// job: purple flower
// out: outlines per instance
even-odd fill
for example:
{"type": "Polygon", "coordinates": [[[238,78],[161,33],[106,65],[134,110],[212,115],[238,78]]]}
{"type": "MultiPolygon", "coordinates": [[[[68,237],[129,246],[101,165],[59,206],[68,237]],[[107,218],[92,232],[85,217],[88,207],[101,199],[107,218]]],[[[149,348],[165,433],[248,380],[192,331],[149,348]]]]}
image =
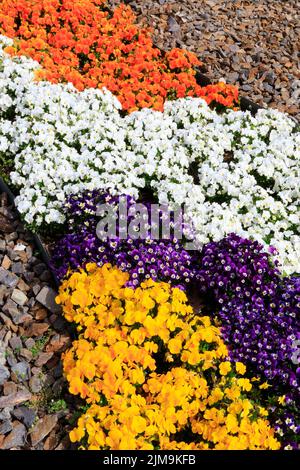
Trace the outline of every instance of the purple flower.
{"type": "MultiPolygon", "coordinates": [[[[97,225],[100,219],[97,213],[97,206],[106,203],[116,210],[121,197],[126,199],[128,212],[133,213],[136,206],[135,200],[128,196],[113,197],[96,191],[70,196],[66,204],[68,226],[66,235],[57,242],[52,255],[52,264],[58,278],[63,278],[69,269],[77,269],[90,262],[94,262],[101,266],[106,263],[112,263],[130,274],[128,285],[134,287],[144,280],[150,278],[171,283],[173,285],[184,289],[195,278],[195,269],[193,261],[193,254],[184,249],[182,243],[172,236],[172,230],[170,239],[153,239],[148,224],[151,220],[150,204],[145,204],[148,210],[149,221],[145,220],[147,233],[145,239],[138,238],[132,239],[128,234],[126,238],[120,237],[120,229],[119,220],[117,220],[116,237],[105,240],[97,238],[97,225]]],[[[134,215],[128,215],[127,222],[128,227],[133,220],[134,215]]],[[[160,213],[160,219],[164,216],[160,213]]]]}

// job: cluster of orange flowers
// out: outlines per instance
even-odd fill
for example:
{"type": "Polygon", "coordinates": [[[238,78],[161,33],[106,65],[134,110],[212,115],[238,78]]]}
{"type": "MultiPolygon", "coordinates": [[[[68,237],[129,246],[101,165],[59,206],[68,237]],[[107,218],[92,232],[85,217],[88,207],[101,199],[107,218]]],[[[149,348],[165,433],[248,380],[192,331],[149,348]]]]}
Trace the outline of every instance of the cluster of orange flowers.
{"type": "Polygon", "coordinates": [[[112,12],[107,9],[104,0],[1,0],[0,9],[0,33],[15,39],[14,46],[6,49],[11,55],[26,55],[40,63],[43,68],[37,72],[37,78],[54,82],[72,82],[77,89],[82,90],[87,87],[106,87],[119,98],[124,110],[131,111],[145,107],[162,110],[165,100],[193,96],[203,97],[207,102],[217,106],[236,107],[238,100],[238,91],[236,87],[222,83],[202,88],[196,83],[195,68],[200,63],[194,54],[177,48],[164,54],[158,49],[154,47],[149,30],[141,28],[135,24],[135,17],[130,7],[122,4],[112,12]]]}
{"type": "Polygon", "coordinates": [[[220,331],[208,318],[195,316],[184,292],[165,283],[148,280],[135,289],[124,287],[129,275],[108,264],[101,268],[92,263],[87,265],[85,270],[71,274],[62,284],[57,302],[62,304],[65,317],[78,325],[79,338],[64,356],[64,371],[69,383],[70,392],[83,398],[90,406],[79,419],[76,428],[70,432],[71,441],[80,442],[82,448],[91,450],[102,449],[277,449],[281,446],[274,436],[274,432],[266,418],[268,412],[255,401],[252,394],[253,381],[243,377],[247,368],[241,363],[233,364],[227,360],[228,351],[221,338],[220,331]]]}

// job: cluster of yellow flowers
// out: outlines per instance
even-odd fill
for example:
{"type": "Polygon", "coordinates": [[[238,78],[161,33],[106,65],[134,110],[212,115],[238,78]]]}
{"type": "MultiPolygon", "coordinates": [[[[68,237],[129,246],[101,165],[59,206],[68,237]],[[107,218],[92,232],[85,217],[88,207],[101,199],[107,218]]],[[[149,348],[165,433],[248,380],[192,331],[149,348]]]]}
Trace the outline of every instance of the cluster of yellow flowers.
{"type": "Polygon", "coordinates": [[[83,398],[91,406],[79,419],[76,428],[71,431],[70,437],[73,442],[81,442],[81,448],[95,449],[279,449],[280,445],[266,418],[267,412],[252,399],[253,381],[243,377],[247,368],[241,363],[232,363],[227,359],[228,351],[221,338],[220,330],[210,322],[209,317],[193,315],[193,308],[189,306],[184,292],[167,284],[148,280],[135,289],[124,287],[129,275],[108,264],[101,268],[89,263],[84,270],[71,274],[62,284],[57,301],[62,304],[65,317],[78,325],[79,338],[64,355],[64,371],[69,383],[70,392],[83,398]]]}

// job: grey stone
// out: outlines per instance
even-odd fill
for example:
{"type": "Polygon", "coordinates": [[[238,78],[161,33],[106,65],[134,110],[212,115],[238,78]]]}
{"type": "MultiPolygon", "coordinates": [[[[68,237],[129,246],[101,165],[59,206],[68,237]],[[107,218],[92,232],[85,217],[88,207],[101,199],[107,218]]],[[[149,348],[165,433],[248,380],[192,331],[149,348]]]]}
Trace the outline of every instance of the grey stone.
{"type": "Polygon", "coordinates": [[[32,338],[28,338],[25,342],[25,344],[27,348],[27,349],[31,349],[35,346],[35,342],[32,338]]]}
{"type": "Polygon", "coordinates": [[[11,417],[12,407],[7,407],[3,409],[0,413],[0,421],[6,421],[11,419],[11,417]]]}
{"type": "Polygon", "coordinates": [[[29,271],[26,271],[24,274],[24,278],[29,284],[34,278],[34,273],[29,271]]]}
{"type": "Polygon", "coordinates": [[[33,393],[38,393],[42,390],[43,386],[43,380],[39,377],[35,375],[36,376],[31,377],[30,381],[29,379],[29,384],[30,388],[33,393]]]}
{"type": "Polygon", "coordinates": [[[3,305],[4,301],[4,297],[7,295],[8,291],[7,287],[3,285],[0,285],[0,305],[3,305]]]}
{"type": "Polygon", "coordinates": [[[0,340],[0,365],[5,365],[6,361],[6,345],[4,341],[0,340]]]}
{"type": "Polygon", "coordinates": [[[16,317],[20,315],[20,312],[16,303],[10,299],[8,299],[6,303],[3,307],[3,311],[4,313],[8,313],[11,317],[12,318],[16,317]]]}
{"type": "Polygon", "coordinates": [[[0,267],[0,284],[4,284],[6,286],[11,288],[15,288],[19,281],[19,279],[15,274],[10,272],[2,267],[0,267]]]}
{"type": "Polygon", "coordinates": [[[12,293],[11,298],[17,304],[21,306],[26,305],[24,304],[28,301],[28,297],[22,291],[18,289],[14,289],[12,293]]]}
{"type": "Polygon", "coordinates": [[[1,239],[0,240],[0,252],[5,252],[6,248],[6,245],[5,240],[1,239]]]}
{"type": "Polygon", "coordinates": [[[47,363],[52,357],[54,353],[52,352],[41,352],[35,362],[35,366],[37,367],[41,367],[47,363]]]}
{"type": "Polygon", "coordinates": [[[66,322],[62,317],[58,317],[53,324],[54,327],[57,331],[62,332],[66,331],[66,322]]]}
{"type": "Polygon", "coordinates": [[[4,435],[11,431],[12,429],[12,425],[11,421],[7,420],[3,422],[0,426],[0,435],[4,435]]]}
{"type": "Polygon", "coordinates": [[[16,425],[14,422],[14,426],[13,429],[8,436],[7,436],[2,445],[2,449],[5,450],[12,449],[10,448],[22,447],[25,443],[27,432],[25,427],[22,423],[16,422],[16,425]]]}
{"type": "Polygon", "coordinates": [[[12,319],[14,324],[17,325],[24,323],[26,321],[31,319],[31,316],[27,315],[25,311],[25,307],[19,307],[24,311],[22,312],[21,313],[17,305],[13,300],[9,299],[8,299],[6,303],[3,307],[3,312],[8,313],[12,319]]]}
{"type": "Polygon", "coordinates": [[[61,306],[57,305],[55,301],[57,294],[53,289],[47,286],[44,286],[35,299],[52,313],[60,313],[61,311],[61,306]]]}
{"type": "Polygon", "coordinates": [[[18,362],[15,356],[11,350],[7,350],[7,355],[6,357],[8,365],[11,367],[15,366],[17,363],[18,362]]]}
{"type": "Polygon", "coordinates": [[[47,266],[43,263],[39,263],[35,265],[33,269],[36,275],[39,276],[45,271],[47,271],[47,266]]]}
{"type": "Polygon", "coordinates": [[[22,390],[18,392],[11,394],[7,396],[0,396],[0,408],[5,408],[17,405],[25,402],[28,401],[32,398],[32,394],[27,390],[22,390]]]}
{"type": "Polygon", "coordinates": [[[6,238],[5,236],[7,242],[13,241],[18,239],[18,234],[17,232],[13,232],[8,234],[7,233],[6,238]]]}
{"type": "Polygon", "coordinates": [[[11,268],[12,272],[16,274],[23,274],[24,272],[24,266],[22,262],[16,262],[18,263],[13,263],[12,267],[11,268]]]}
{"type": "Polygon", "coordinates": [[[30,367],[28,363],[24,361],[22,361],[13,366],[12,367],[12,371],[16,376],[19,381],[27,381],[30,377],[30,367]]]}
{"type": "Polygon", "coordinates": [[[10,372],[9,372],[8,368],[3,365],[0,364],[0,386],[1,386],[8,380],[10,376],[10,372]]]}
{"type": "Polygon", "coordinates": [[[20,351],[20,356],[22,356],[26,361],[30,362],[32,360],[33,356],[32,352],[29,350],[25,348],[22,348],[20,351]]]}
{"type": "Polygon", "coordinates": [[[17,336],[13,336],[9,341],[9,343],[12,349],[15,350],[19,350],[23,347],[22,340],[17,336]]]}
{"type": "Polygon", "coordinates": [[[55,426],[58,420],[57,416],[55,415],[46,415],[40,420],[38,422],[33,428],[31,434],[30,432],[32,446],[35,446],[49,434],[55,426]]]}
{"type": "Polygon", "coordinates": [[[49,282],[50,281],[52,277],[49,271],[44,271],[39,277],[41,281],[45,282],[49,282]]]}
{"type": "Polygon", "coordinates": [[[40,292],[41,288],[42,287],[38,284],[37,284],[33,286],[32,290],[35,296],[40,292]]]}
{"type": "Polygon", "coordinates": [[[35,420],[37,415],[35,411],[31,408],[25,407],[27,406],[22,406],[13,410],[12,413],[13,416],[24,424],[27,428],[27,429],[31,427],[33,424],[35,420]]]}

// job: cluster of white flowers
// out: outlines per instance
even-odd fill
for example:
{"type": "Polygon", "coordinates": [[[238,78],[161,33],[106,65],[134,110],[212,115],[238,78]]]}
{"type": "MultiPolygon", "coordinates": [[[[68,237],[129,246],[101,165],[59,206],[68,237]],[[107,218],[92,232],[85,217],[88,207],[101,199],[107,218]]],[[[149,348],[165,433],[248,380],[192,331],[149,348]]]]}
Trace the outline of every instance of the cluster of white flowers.
{"type": "Polygon", "coordinates": [[[44,224],[64,222],[63,204],[69,194],[88,189],[108,189],[114,193],[126,193],[138,197],[141,188],[151,187],[161,203],[185,204],[185,213],[195,229],[197,241],[201,244],[222,238],[231,231],[278,248],[282,266],[286,273],[300,272],[300,132],[295,122],[286,115],[274,110],[260,110],[254,118],[249,112],[227,111],[221,115],[210,109],[202,99],[188,98],[166,103],[164,113],[145,109],[121,118],[119,101],[107,90],[89,90],[79,93],[70,85],[55,85],[45,82],[34,83],[33,78],[37,64],[28,59],[8,57],[0,47],[0,102],[2,106],[0,113],[0,156],[14,159],[14,169],[9,178],[20,190],[16,203],[26,222],[36,228],[44,224]],[[13,122],[7,114],[8,108],[14,116],[13,122]]]}

